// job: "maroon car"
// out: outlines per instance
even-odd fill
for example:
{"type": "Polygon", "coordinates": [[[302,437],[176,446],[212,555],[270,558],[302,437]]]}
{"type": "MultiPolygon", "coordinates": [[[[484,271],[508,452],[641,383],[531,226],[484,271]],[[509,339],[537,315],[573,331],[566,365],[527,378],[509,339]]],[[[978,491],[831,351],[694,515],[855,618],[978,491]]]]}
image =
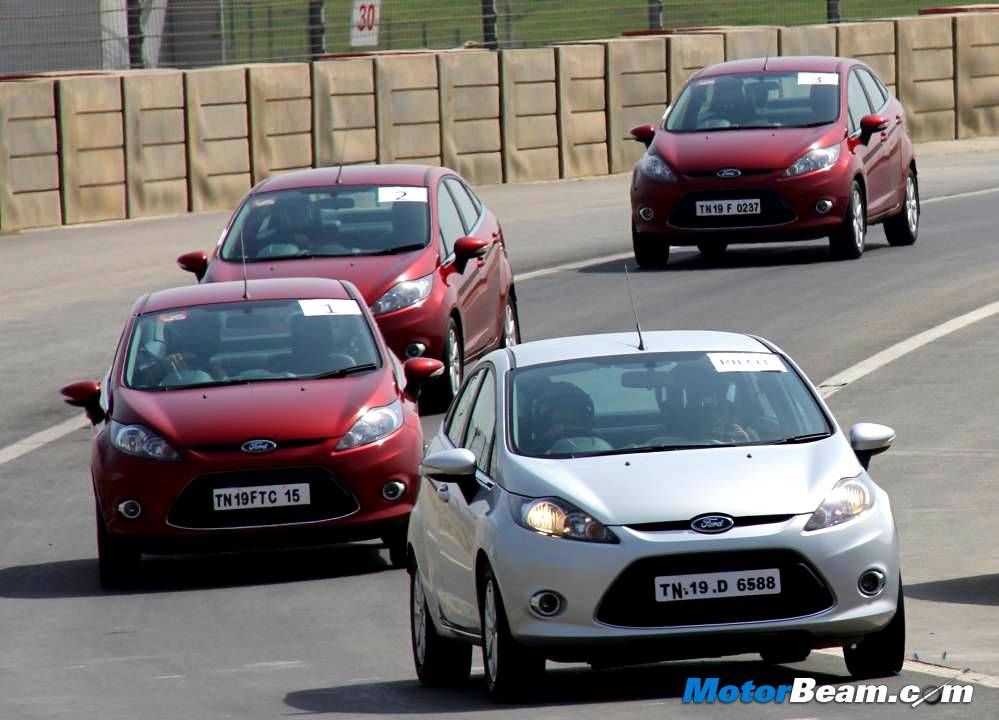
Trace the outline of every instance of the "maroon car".
{"type": "Polygon", "coordinates": [[[631,133],[649,148],[634,170],[631,191],[633,245],[636,261],[643,267],[663,267],[668,261],[670,245],[695,245],[706,255],[722,253],[728,244],[830,238],[831,251],[839,258],[859,258],[864,251],[868,225],[882,222],[890,245],[912,245],[917,239],[920,210],[916,164],[902,106],[869,67],[857,60],[829,57],[780,57],[733,61],[705,68],[691,77],[658,126],[637,126],[631,133]]]}
{"type": "Polygon", "coordinates": [[[95,498],[100,577],[106,587],[129,581],[144,553],[176,553],[313,544],[379,538],[387,542],[394,565],[405,561],[406,524],[416,496],[423,435],[414,399],[420,383],[445,371],[439,360],[413,357],[403,365],[385,345],[364,300],[352,285],[327,279],[299,278],[229,282],[165,290],[143,296],[134,305],[105,380],[76,382],[61,389],[66,402],[84,408],[95,425],[91,469],[95,498]]]}
{"type": "Polygon", "coordinates": [[[457,173],[445,168],[413,165],[372,165],[304,170],[272,177],[254,187],[233,215],[210,259],[204,252],[189,253],[177,259],[181,267],[194,273],[203,282],[229,281],[242,277],[244,257],[248,277],[315,276],[346,280],[356,285],[373,312],[390,347],[402,358],[425,356],[442,360],[448,371],[432,390],[441,402],[449,401],[460,384],[464,363],[493,349],[519,341],[519,326],[512,272],[502,231],[496,218],[457,173]]]}

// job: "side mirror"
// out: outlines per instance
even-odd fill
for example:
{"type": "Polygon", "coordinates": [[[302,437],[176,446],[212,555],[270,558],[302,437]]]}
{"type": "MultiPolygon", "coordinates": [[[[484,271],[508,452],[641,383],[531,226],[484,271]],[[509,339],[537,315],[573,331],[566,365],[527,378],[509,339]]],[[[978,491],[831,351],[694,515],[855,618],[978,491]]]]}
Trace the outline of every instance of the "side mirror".
{"type": "Polygon", "coordinates": [[[886,131],[889,125],[889,121],[885,116],[871,114],[862,117],[860,122],[861,136],[861,142],[866,145],[872,136],[877,133],[886,131]]]}
{"type": "Polygon", "coordinates": [[[177,264],[183,270],[193,273],[200,283],[206,273],[208,265],[208,255],[203,251],[194,251],[182,255],[177,258],[177,264]]]}
{"type": "Polygon", "coordinates": [[[440,482],[461,484],[474,477],[476,469],[476,459],[474,453],[466,449],[456,448],[431,454],[424,459],[420,466],[420,473],[436,481],[440,482]]]}
{"type": "Polygon", "coordinates": [[[100,406],[100,398],[101,392],[100,383],[96,381],[80,381],[65,386],[60,389],[60,393],[66,403],[72,406],[83,408],[92,424],[96,425],[105,419],[104,411],[100,406]]]}
{"type": "Polygon", "coordinates": [[[849,434],[850,444],[864,468],[868,469],[870,461],[873,456],[884,452],[890,448],[896,437],[895,431],[891,428],[883,425],[872,423],[857,423],[851,427],[849,434]]]}
{"type": "Polygon", "coordinates": [[[651,144],[656,134],[656,127],[650,124],[637,126],[631,129],[630,133],[634,139],[644,144],[644,146],[648,148],[651,144]]]}
{"type": "Polygon", "coordinates": [[[427,381],[442,376],[444,372],[444,366],[442,362],[433,358],[415,357],[405,361],[403,368],[407,383],[406,393],[414,400],[418,399],[420,390],[427,381]]]}
{"type": "Polygon", "coordinates": [[[488,252],[491,242],[477,237],[467,236],[457,240],[454,245],[454,251],[456,260],[460,263],[464,263],[473,258],[478,258],[483,256],[488,252]]]}

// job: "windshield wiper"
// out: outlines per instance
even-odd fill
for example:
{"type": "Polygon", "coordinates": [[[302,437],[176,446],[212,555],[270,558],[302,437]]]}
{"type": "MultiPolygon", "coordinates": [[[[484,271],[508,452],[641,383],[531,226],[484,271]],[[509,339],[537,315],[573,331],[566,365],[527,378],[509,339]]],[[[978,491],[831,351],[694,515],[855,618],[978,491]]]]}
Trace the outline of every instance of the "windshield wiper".
{"type": "Polygon", "coordinates": [[[297,379],[307,379],[312,380],[334,378],[341,378],[353,374],[373,370],[379,367],[374,363],[365,363],[321,373],[314,375],[301,377],[297,379]]]}
{"type": "Polygon", "coordinates": [[[369,256],[378,256],[398,254],[406,252],[410,252],[423,249],[427,245],[420,243],[414,243],[376,251],[359,254],[369,256]]]}
{"type": "Polygon", "coordinates": [[[830,437],[831,433],[827,432],[820,432],[788,437],[768,443],[773,445],[782,444],[796,444],[809,442],[830,437]]]}

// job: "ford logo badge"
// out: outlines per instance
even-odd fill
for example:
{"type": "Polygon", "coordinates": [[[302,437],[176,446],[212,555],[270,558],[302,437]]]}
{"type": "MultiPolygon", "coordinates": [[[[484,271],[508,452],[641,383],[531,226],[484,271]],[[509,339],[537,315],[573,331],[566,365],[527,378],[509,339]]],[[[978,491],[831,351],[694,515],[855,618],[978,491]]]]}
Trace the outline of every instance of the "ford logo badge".
{"type": "Polygon", "coordinates": [[[732,528],[735,524],[734,519],[726,515],[704,515],[696,518],[691,521],[691,527],[694,531],[705,534],[714,534],[726,532],[732,528]]]}
{"type": "Polygon", "coordinates": [[[271,440],[263,439],[253,439],[243,443],[240,448],[243,452],[251,454],[261,454],[271,452],[277,448],[277,443],[271,440]]]}
{"type": "Polygon", "coordinates": [[[737,177],[741,175],[741,171],[737,169],[733,168],[726,168],[718,171],[717,174],[718,177],[727,178],[737,177]]]}

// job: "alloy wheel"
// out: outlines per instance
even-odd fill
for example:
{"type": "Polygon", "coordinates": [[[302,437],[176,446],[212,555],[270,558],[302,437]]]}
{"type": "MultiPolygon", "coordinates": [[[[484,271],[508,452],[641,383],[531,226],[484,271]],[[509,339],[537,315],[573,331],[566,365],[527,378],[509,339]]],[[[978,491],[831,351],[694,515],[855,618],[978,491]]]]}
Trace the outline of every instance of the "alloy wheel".
{"type": "Polygon", "coordinates": [[[427,622],[425,597],[418,571],[414,573],[411,606],[414,650],[417,660],[421,665],[425,662],[427,633],[427,622]]]}
{"type": "Polygon", "coordinates": [[[498,615],[494,583],[491,578],[486,584],[484,591],[483,626],[483,639],[485,648],[485,671],[488,679],[493,683],[497,677],[498,659],[498,615]]]}
{"type": "Polygon", "coordinates": [[[907,220],[910,232],[914,237],[918,228],[920,209],[919,201],[916,186],[915,178],[910,174],[907,179],[906,186],[906,210],[907,220]]]}
{"type": "Polygon", "coordinates": [[[866,221],[861,194],[859,189],[855,188],[853,192],[851,204],[852,208],[853,217],[852,221],[854,241],[858,250],[862,252],[865,244],[866,226],[866,221]]]}
{"type": "Polygon", "coordinates": [[[504,347],[511,347],[517,344],[517,320],[513,302],[507,302],[504,313],[504,347]]]}
{"type": "Polygon", "coordinates": [[[452,325],[448,332],[448,378],[452,395],[457,394],[462,378],[462,366],[461,351],[457,331],[452,325]]]}

